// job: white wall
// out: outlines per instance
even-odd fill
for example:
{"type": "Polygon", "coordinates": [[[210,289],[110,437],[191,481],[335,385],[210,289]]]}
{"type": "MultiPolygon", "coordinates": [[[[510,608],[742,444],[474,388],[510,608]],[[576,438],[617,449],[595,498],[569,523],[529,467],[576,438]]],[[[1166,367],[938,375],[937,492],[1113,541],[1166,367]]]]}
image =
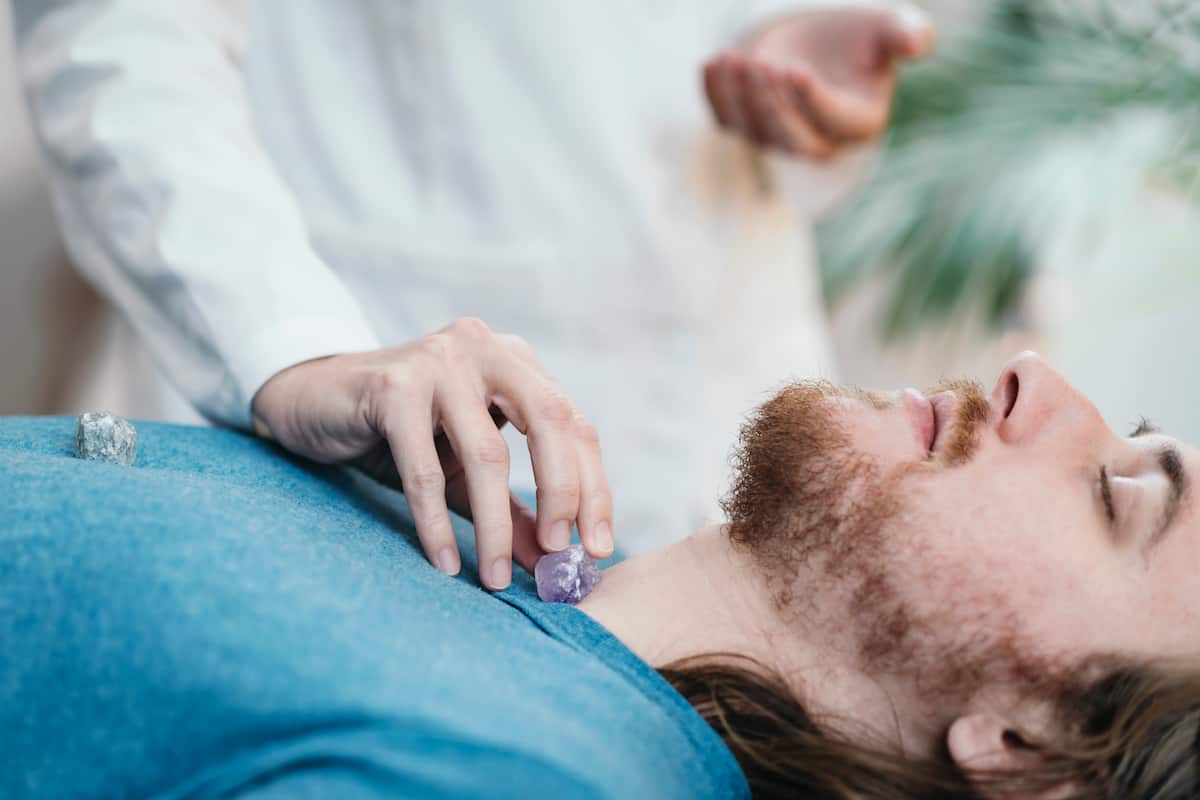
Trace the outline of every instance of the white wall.
{"type": "Polygon", "coordinates": [[[0,0],[0,415],[70,413],[88,410],[107,410],[129,417],[199,422],[199,417],[175,392],[153,377],[157,371],[145,350],[124,320],[101,300],[72,269],[57,234],[51,203],[44,185],[36,145],[15,72],[9,2],[0,0]]]}

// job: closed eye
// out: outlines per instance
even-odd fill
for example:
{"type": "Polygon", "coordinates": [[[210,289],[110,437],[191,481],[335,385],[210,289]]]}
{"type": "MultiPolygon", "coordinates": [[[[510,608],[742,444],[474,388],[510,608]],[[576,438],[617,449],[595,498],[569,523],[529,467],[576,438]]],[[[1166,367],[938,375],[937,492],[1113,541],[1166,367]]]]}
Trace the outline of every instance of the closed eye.
{"type": "Polygon", "coordinates": [[[1111,486],[1106,466],[1102,465],[1100,469],[1100,479],[1099,484],[1100,488],[1101,498],[1104,504],[1107,516],[1110,523],[1115,523],[1115,510],[1114,506],[1111,486]]]}

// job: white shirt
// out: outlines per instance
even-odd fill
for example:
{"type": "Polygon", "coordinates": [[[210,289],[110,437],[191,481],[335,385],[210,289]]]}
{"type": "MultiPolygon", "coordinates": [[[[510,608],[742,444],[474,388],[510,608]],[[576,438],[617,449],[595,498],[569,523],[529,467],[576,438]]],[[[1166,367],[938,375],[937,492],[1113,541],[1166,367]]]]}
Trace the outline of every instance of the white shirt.
{"type": "MultiPolygon", "coordinates": [[[[20,62],[65,239],[78,266],[129,318],[177,387],[211,420],[247,428],[252,396],[276,371],[309,358],[412,341],[466,315],[527,339],[560,384],[600,431],[620,546],[635,552],[664,544],[715,518],[740,417],[788,375],[832,375],[832,357],[805,225],[776,189],[769,161],[739,141],[716,132],[701,89],[701,64],[781,3],[622,0],[618,2],[323,0],[259,0],[242,26],[215,0],[15,0],[20,62]]],[[[523,442],[511,432],[514,486],[533,486],[523,442]]]]}

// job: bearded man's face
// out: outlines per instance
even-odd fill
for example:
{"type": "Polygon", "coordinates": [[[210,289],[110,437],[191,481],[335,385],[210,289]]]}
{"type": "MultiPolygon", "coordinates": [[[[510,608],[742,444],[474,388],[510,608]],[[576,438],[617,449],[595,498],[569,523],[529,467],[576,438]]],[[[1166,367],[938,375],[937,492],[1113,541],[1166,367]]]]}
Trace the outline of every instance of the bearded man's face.
{"type": "Polygon", "coordinates": [[[732,490],[726,501],[730,540],[752,554],[782,616],[809,615],[835,608],[840,618],[822,621],[850,631],[863,669],[909,676],[938,693],[968,691],[989,679],[1036,685],[1055,669],[1100,652],[1149,657],[1193,654],[1200,644],[1200,528],[1187,477],[1199,467],[1197,451],[1150,429],[1125,438],[1112,433],[1092,404],[1034,354],[1024,354],[1005,368],[990,395],[971,382],[950,382],[931,392],[870,393],[818,384],[790,385],[761,407],[745,426],[732,490]]]}

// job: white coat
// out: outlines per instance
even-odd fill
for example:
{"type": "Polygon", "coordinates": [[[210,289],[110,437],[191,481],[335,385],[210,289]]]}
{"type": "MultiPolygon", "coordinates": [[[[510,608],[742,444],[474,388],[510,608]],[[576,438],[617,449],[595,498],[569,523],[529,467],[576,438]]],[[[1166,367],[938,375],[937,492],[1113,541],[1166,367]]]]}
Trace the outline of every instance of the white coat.
{"type": "MultiPolygon", "coordinates": [[[[78,266],[126,314],[177,388],[213,421],[246,428],[253,394],[276,371],[309,358],[406,342],[466,315],[526,338],[567,393],[598,427],[614,499],[617,543],[633,553],[667,543],[716,517],[740,417],[785,377],[831,375],[833,366],[807,229],[782,197],[768,159],[714,129],[699,75],[704,60],[786,3],[737,0],[483,1],[265,0],[248,5],[245,25],[216,0],[15,0],[20,63],[65,240],[78,266]]],[[[524,444],[513,434],[513,485],[533,486],[524,444]]]]}

